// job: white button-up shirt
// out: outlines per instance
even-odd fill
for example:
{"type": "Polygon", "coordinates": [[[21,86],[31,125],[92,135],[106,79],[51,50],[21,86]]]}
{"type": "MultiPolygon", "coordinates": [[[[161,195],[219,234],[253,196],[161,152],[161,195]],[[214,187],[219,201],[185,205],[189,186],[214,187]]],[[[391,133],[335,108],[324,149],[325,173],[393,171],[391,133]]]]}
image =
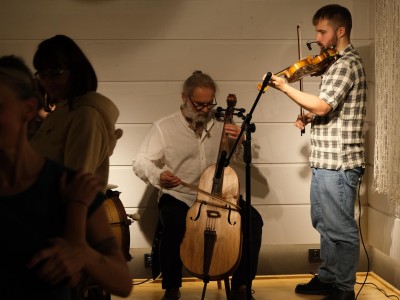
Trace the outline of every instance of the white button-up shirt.
{"type": "Polygon", "coordinates": [[[160,186],[160,175],[163,171],[168,170],[185,182],[197,186],[201,175],[204,170],[212,164],[217,162],[219,149],[224,123],[219,121],[213,120],[209,121],[200,138],[190,127],[180,110],[172,115],[163,118],[155,122],[150,131],[143,142],[139,152],[133,161],[133,169],[136,175],[147,183],[159,188],[161,193],[167,193],[191,206],[196,199],[197,192],[181,185],[171,189],[165,189],[160,186]]]}

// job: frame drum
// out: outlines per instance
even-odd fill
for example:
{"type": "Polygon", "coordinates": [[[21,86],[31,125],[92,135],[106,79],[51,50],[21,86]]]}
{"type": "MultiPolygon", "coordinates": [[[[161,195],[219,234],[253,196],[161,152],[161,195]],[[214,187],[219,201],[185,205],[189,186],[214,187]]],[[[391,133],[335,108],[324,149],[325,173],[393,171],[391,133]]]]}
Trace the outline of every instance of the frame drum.
{"type": "Polygon", "coordinates": [[[118,244],[121,248],[124,256],[127,261],[131,261],[132,257],[129,252],[130,248],[130,234],[129,227],[132,221],[128,219],[125,209],[119,197],[120,192],[108,189],[106,192],[106,199],[104,202],[104,206],[108,219],[110,225],[113,233],[114,234],[118,244]]]}

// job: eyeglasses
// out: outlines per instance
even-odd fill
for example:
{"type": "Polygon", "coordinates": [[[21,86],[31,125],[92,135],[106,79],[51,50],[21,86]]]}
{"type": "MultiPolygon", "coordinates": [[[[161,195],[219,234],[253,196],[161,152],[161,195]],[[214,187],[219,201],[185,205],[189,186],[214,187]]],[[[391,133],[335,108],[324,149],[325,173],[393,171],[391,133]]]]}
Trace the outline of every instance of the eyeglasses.
{"type": "Polygon", "coordinates": [[[38,71],[34,73],[35,77],[39,80],[44,80],[45,78],[50,79],[55,79],[65,73],[66,69],[59,68],[57,69],[50,69],[43,71],[38,71]]]}
{"type": "Polygon", "coordinates": [[[193,105],[195,109],[199,111],[202,110],[207,107],[209,109],[211,109],[217,105],[217,101],[215,97],[213,98],[212,103],[200,104],[197,103],[192,100],[190,96],[188,96],[188,97],[193,105]]]}

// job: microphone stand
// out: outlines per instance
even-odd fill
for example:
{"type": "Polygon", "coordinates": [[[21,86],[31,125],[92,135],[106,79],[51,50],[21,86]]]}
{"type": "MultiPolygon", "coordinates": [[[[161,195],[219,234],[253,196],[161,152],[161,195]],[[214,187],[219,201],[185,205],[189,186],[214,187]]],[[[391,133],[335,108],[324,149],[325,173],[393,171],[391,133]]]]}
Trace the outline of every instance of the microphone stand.
{"type": "Polygon", "coordinates": [[[244,245],[247,250],[245,259],[246,271],[247,276],[246,277],[246,298],[249,300],[251,299],[251,281],[250,277],[251,271],[251,252],[252,248],[251,243],[251,196],[251,162],[252,158],[251,153],[251,133],[255,131],[255,125],[251,123],[252,115],[265,88],[266,88],[269,81],[271,79],[272,73],[268,72],[263,82],[260,90],[249,113],[245,116],[241,128],[241,130],[230,153],[225,162],[225,166],[228,166],[231,158],[242,136],[244,131],[246,131],[246,139],[242,143],[244,151],[243,158],[246,165],[246,187],[245,185],[246,193],[245,220],[245,230],[244,245]]]}

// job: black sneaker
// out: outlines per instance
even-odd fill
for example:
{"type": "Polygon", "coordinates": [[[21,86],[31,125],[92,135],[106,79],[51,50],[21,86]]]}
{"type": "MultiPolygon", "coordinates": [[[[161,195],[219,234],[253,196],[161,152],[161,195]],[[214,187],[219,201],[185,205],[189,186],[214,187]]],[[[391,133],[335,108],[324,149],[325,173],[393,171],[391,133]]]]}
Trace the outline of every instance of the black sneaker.
{"type": "Polygon", "coordinates": [[[160,299],[163,300],[178,300],[182,297],[181,296],[179,288],[176,288],[172,289],[166,289],[165,292],[164,296],[160,299]]]}
{"type": "Polygon", "coordinates": [[[295,289],[295,292],[300,294],[319,295],[328,295],[334,292],[334,284],[332,283],[325,283],[320,281],[317,275],[315,275],[308,283],[304,284],[298,284],[295,289]]]}
{"type": "Polygon", "coordinates": [[[330,294],[323,299],[324,300],[354,300],[355,298],[355,294],[354,290],[352,291],[345,291],[341,290],[336,287],[335,286],[333,293],[330,294]]]}

